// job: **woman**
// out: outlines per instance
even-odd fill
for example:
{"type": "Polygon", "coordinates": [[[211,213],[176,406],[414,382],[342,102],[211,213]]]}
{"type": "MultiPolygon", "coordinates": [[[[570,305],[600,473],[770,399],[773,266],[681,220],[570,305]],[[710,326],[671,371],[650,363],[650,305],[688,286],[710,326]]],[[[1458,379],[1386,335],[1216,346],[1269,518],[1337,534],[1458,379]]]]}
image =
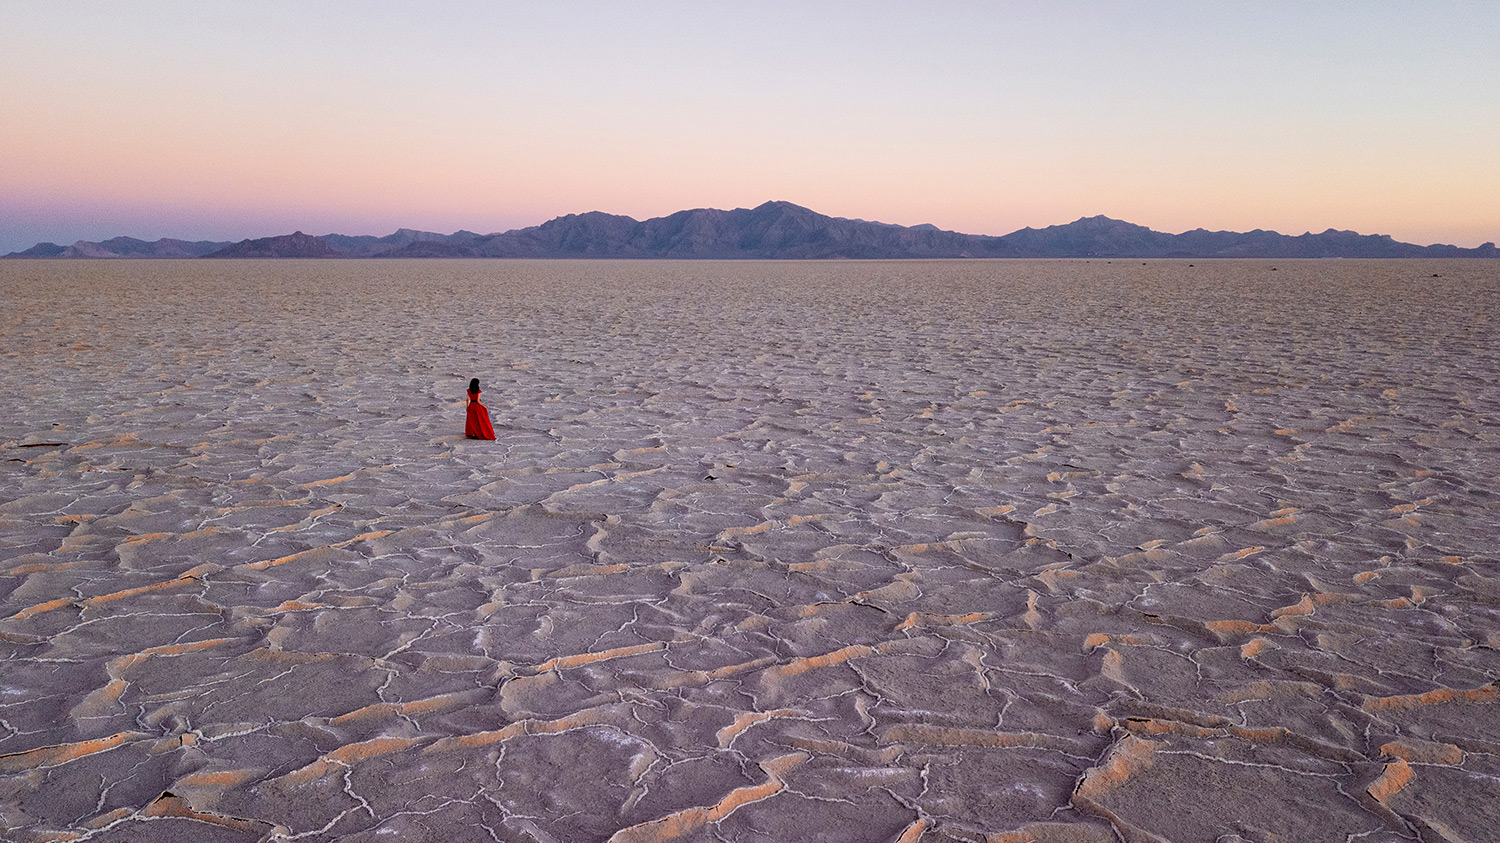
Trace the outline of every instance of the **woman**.
{"type": "Polygon", "coordinates": [[[466,438],[486,440],[495,440],[495,436],[487,409],[480,401],[479,397],[481,392],[478,379],[474,378],[470,382],[468,390],[469,402],[467,406],[467,415],[465,429],[466,438]]]}

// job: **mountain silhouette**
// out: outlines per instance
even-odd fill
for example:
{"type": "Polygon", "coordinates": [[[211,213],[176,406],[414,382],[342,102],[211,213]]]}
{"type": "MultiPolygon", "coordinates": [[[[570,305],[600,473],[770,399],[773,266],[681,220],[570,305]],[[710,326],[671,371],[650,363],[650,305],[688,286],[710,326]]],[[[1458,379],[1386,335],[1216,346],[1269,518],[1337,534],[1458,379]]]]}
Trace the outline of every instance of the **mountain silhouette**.
{"type": "Polygon", "coordinates": [[[906,226],[828,216],[788,202],[772,201],[750,209],[692,209],[645,220],[595,211],[558,217],[536,226],[487,235],[462,230],[448,235],[404,228],[385,236],[332,234],[315,237],[300,232],[230,244],[162,239],[152,243],[125,237],[94,243],[81,241],[67,247],[45,242],[6,258],[228,257],[248,258],[598,258],[745,259],[1126,258],[1381,258],[1500,257],[1493,242],[1474,248],[1400,243],[1389,236],[1335,230],[1291,236],[1259,229],[1248,232],[1194,230],[1175,235],[1100,215],[1039,229],[1026,228],[1001,236],[972,235],[940,229],[930,224],[906,226]]]}

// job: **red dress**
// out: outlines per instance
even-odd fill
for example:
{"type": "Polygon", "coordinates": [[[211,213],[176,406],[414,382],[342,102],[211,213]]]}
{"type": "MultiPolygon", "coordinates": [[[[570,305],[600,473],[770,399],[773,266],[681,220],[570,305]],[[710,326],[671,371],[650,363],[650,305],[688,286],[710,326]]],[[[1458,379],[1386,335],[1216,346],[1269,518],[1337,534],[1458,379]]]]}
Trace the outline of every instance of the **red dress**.
{"type": "Polygon", "coordinates": [[[495,435],[487,409],[479,400],[480,391],[468,391],[469,399],[465,429],[465,434],[467,438],[486,440],[495,440],[495,435]]]}

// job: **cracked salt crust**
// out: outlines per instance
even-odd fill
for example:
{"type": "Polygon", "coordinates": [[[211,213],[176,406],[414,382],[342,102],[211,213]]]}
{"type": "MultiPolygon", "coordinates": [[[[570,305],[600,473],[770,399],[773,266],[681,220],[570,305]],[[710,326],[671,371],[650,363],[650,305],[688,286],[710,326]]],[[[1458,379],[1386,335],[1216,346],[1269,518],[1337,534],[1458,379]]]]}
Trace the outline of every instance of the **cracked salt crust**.
{"type": "Polygon", "coordinates": [[[1486,839],[1500,819],[1500,561],[1494,550],[1500,435],[1500,269],[1485,262],[1309,262],[1118,265],[1095,262],[782,263],[442,262],[246,263],[0,262],[0,837],[22,841],[196,838],[230,841],[363,839],[980,841],[1486,839]],[[463,387],[481,376],[500,440],[462,440],[463,387]]]}

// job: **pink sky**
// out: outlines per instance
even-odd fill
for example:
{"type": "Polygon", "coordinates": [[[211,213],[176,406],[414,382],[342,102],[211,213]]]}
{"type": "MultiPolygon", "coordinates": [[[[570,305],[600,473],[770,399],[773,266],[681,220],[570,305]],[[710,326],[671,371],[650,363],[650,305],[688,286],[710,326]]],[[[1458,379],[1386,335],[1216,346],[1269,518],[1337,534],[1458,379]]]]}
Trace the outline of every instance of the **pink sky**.
{"type": "Polygon", "coordinates": [[[292,231],[386,234],[398,227],[489,232],[538,223],[558,214],[599,209],[643,218],[692,207],[737,207],[783,198],[830,214],[996,235],[1101,213],[1164,230],[1270,228],[1293,234],[1333,227],[1469,246],[1500,238],[1500,5],[1492,3],[1139,3],[866,3],[858,17],[831,3],[623,4],[397,3],[242,4],[232,3],[48,3],[25,0],[0,7],[0,251],[116,235],[232,239],[292,231]]]}

